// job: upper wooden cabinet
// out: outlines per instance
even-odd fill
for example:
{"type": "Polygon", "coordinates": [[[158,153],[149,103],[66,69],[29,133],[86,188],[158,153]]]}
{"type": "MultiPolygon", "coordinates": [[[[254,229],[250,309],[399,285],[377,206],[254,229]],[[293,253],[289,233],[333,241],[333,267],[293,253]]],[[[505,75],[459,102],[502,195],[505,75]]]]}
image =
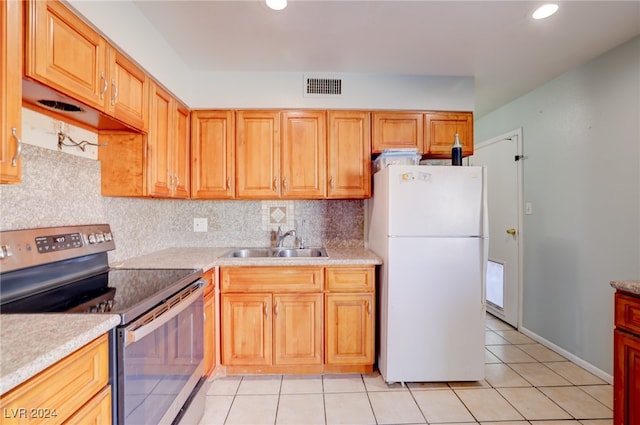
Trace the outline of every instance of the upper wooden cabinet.
{"type": "Polygon", "coordinates": [[[235,117],[233,111],[193,111],[191,115],[191,198],[196,199],[232,199],[235,195],[235,171],[234,163],[235,133],[235,117]]]}
{"type": "Polygon", "coordinates": [[[281,174],[282,178],[281,193],[282,197],[307,199],[312,198],[323,198],[325,194],[326,153],[326,111],[284,111],[281,115],[281,174]]]}
{"type": "Polygon", "coordinates": [[[21,90],[22,68],[22,3],[18,0],[3,0],[0,4],[0,93],[0,161],[0,183],[19,183],[21,179],[20,141],[22,128],[21,118],[22,95],[21,90]]]}
{"type": "Polygon", "coordinates": [[[372,149],[373,153],[380,153],[386,149],[409,148],[417,148],[421,153],[424,145],[424,133],[423,129],[424,121],[423,112],[385,111],[377,111],[372,113],[372,118],[373,122],[372,149]]]}
{"type": "Polygon", "coordinates": [[[463,145],[463,156],[469,156],[473,154],[473,112],[426,111],[422,112],[380,111],[373,113],[373,122],[372,149],[373,153],[381,153],[384,149],[415,148],[427,158],[451,158],[451,148],[454,142],[454,135],[458,132],[460,140],[463,145]]]}
{"type": "Polygon", "coordinates": [[[325,155],[326,144],[325,129],[325,113],[320,111],[237,111],[236,116],[236,171],[237,197],[247,199],[272,199],[277,198],[300,199],[324,198],[324,185],[326,168],[325,155]]]}
{"type": "Polygon", "coordinates": [[[149,196],[158,197],[189,198],[190,177],[189,134],[190,130],[189,119],[189,110],[182,105],[163,88],[152,82],[150,100],[150,119],[147,146],[147,187],[149,196]]]}
{"type": "Polygon", "coordinates": [[[108,99],[107,93],[109,86],[107,60],[107,41],[60,2],[56,0],[37,1],[37,0],[27,2],[25,74],[92,107],[104,110],[108,99]]]}
{"type": "Polygon", "coordinates": [[[327,198],[367,198],[371,196],[371,130],[370,113],[363,111],[329,111],[328,115],[327,162],[327,198]]]}
{"type": "MultiPolygon", "coordinates": [[[[115,118],[133,128],[142,131],[147,130],[148,86],[148,77],[141,69],[111,45],[98,33],[59,1],[55,0],[31,0],[26,3],[27,9],[25,51],[25,76],[41,83],[88,106],[115,118]]],[[[110,129],[114,129],[113,123],[105,124],[110,129]]],[[[98,120],[94,125],[100,125],[98,120]]]]}
{"type": "Polygon", "coordinates": [[[237,196],[246,199],[269,199],[278,198],[280,194],[280,145],[279,141],[280,135],[280,113],[276,111],[236,111],[236,182],[237,196]]]}
{"type": "Polygon", "coordinates": [[[463,156],[468,156],[472,155],[474,151],[473,136],[473,114],[470,112],[427,112],[425,115],[425,143],[423,153],[431,157],[451,158],[451,150],[454,140],[455,134],[458,133],[460,141],[463,146],[463,156]]]}
{"type": "Polygon", "coordinates": [[[145,132],[148,130],[149,110],[148,112],[149,98],[149,78],[146,73],[124,55],[115,48],[110,47],[108,56],[109,60],[109,86],[107,110],[116,118],[132,126],[145,132]]]}

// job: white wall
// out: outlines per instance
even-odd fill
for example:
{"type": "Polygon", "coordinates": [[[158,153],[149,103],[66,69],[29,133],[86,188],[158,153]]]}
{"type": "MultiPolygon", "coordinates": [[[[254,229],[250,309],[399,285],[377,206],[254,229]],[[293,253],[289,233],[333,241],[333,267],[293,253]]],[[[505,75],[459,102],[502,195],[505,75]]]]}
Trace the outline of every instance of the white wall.
{"type": "Polygon", "coordinates": [[[404,75],[337,74],[343,81],[343,95],[338,97],[310,98],[302,96],[303,73],[251,72],[196,72],[190,69],[130,0],[107,1],[103,0],[67,0],[68,4],[112,42],[141,66],[158,81],[192,109],[221,108],[253,108],[390,109],[430,109],[474,111],[474,80],[470,77],[447,77],[404,75]]]}
{"type": "Polygon", "coordinates": [[[304,73],[248,72],[195,72],[193,76],[195,88],[190,106],[195,109],[212,108],[303,108],[336,109],[428,109],[474,111],[474,80],[470,77],[449,77],[402,75],[383,75],[344,73],[328,74],[312,74],[321,78],[338,78],[342,80],[342,95],[304,97],[304,73]]]}
{"type": "Polygon", "coordinates": [[[640,279],[640,36],[590,62],[555,79],[476,121],[475,140],[481,142],[519,127],[523,128],[524,154],[524,201],[533,203],[533,214],[524,216],[524,288],[523,327],[608,374],[612,374],[613,344],[613,290],[608,283],[612,280],[640,279]]]}

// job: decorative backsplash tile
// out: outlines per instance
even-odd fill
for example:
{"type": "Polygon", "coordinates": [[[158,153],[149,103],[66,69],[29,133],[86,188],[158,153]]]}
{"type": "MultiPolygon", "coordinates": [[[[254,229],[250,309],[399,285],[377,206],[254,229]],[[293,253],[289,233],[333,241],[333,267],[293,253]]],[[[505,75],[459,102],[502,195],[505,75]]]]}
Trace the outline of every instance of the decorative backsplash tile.
{"type": "Polygon", "coordinates": [[[276,231],[280,227],[284,230],[294,229],[295,221],[294,201],[283,201],[277,200],[275,201],[261,201],[262,221],[262,231],[276,231]]]}

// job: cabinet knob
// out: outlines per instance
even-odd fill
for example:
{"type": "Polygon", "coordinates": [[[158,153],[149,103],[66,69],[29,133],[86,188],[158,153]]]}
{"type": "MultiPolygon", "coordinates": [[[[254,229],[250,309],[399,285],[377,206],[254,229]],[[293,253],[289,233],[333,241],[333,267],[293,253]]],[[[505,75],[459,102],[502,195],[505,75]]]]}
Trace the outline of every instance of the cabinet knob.
{"type": "Polygon", "coordinates": [[[515,236],[517,232],[515,228],[511,228],[506,230],[506,233],[510,235],[515,236]]]}

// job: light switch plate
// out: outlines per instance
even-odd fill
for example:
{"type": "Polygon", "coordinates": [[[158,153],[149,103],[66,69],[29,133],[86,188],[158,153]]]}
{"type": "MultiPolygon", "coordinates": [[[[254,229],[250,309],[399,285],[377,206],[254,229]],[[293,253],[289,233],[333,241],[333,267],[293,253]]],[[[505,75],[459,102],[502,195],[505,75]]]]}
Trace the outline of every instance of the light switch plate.
{"type": "Polygon", "coordinates": [[[527,215],[531,215],[533,213],[532,208],[532,203],[530,202],[526,202],[525,205],[525,214],[527,215]]]}
{"type": "Polygon", "coordinates": [[[207,232],[208,228],[208,222],[207,218],[194,218],[193,223],[193,231],[196,232],[207,232]]]}

